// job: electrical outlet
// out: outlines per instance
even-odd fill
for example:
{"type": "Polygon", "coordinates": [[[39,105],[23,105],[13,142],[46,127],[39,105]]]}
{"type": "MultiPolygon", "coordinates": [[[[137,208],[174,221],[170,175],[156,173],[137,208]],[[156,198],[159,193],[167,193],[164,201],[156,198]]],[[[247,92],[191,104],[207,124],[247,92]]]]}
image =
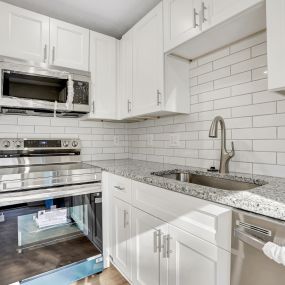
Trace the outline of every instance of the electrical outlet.
{"type": "Polygon", "coordinates": [[[153,146],[154,135],[152,134],[148,134],[147,137],[147,146],[153,146]]]}
{"type": "Polygon", "coordinates": [[[114,139],[114,144],[115,146],[119,146],[120,144],[119,136],[116,136],[115,134],[114,139]]]}
{"type": "Polygon", "coordinates": [[[179,147],[180,145],[180,138],[179,134],[171,134],[170,137],[170,146],[173,147],[179,147]]]}

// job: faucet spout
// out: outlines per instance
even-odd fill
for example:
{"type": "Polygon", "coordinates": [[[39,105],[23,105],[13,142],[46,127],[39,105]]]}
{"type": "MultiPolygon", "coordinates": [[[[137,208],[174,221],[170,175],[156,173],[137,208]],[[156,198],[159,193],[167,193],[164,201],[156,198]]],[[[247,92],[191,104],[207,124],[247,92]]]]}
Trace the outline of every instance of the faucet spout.
{"type": "Polygon", "coordinates": [[[230,159],[234,156],[235,153],[234,148],[234,144],[232,141],[232,150],[229,152],[226,147],[226,129],[224,120],[221,116],[217,116],[213,119],[209,132],[209,137],[216,138],[218,137],[218,126],[220,123],[221,129],[221,146],[220,165],[219,172],[222,174],[229,173],[229,163],[230,159]]]}

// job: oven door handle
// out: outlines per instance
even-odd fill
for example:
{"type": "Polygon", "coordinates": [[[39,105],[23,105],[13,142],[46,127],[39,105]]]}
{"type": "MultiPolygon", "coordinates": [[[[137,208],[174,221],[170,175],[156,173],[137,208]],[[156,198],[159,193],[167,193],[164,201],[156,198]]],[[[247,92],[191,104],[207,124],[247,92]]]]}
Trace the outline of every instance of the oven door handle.
{"type": "Polygon", "coordinates": [[[246,233],[237,228],[234,231],[234,233],[235,237],[246,244],[247,244],[259,250],[262,250],[266,242],[261,239],[260,239],[256,237],[246,233]]]}

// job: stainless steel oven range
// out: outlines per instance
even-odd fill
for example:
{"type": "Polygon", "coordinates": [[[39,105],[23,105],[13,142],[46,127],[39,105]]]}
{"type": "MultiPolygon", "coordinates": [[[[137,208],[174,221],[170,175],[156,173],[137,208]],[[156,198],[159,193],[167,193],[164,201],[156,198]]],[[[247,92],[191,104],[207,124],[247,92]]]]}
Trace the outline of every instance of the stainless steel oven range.
{"type": "Polygon", "coordinates": [[[6,285],[16,282],[26,284],[35,278],[45,275],[59,273],[63,267],[66,271],[71,265],[78,266],[77,276],[95,273],[103,269],[102,254],[102,203],[101,180],[101,169],[82,162],[80,154],[80,139],[28,139],[8,138],[0,140],[0,236],[1,248],[0,271],[0,285],[6,285]],[[83,266],[85,261],[94,264],[83,266]]]}

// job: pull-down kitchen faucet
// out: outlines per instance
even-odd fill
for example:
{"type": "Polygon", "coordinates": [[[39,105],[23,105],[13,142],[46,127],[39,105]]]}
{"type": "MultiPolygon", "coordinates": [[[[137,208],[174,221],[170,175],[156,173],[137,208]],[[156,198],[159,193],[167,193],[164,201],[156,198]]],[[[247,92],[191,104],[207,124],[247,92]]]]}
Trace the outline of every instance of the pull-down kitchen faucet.
{"type": "Polygon", "coordinates": [[[226,148],[226,129],[224,120],[221,116],[217,116],[213,119],[209,132],[209,137],[216,138],[218,137],[218,123],[220,123],[221,127],[221,146],[220,165],[219,172],[222,174],[229,173],[229,162],[231,158],[235,155],[234,147],[234,143],[232,141],[232,149],[229,153],[226,148]]]}

